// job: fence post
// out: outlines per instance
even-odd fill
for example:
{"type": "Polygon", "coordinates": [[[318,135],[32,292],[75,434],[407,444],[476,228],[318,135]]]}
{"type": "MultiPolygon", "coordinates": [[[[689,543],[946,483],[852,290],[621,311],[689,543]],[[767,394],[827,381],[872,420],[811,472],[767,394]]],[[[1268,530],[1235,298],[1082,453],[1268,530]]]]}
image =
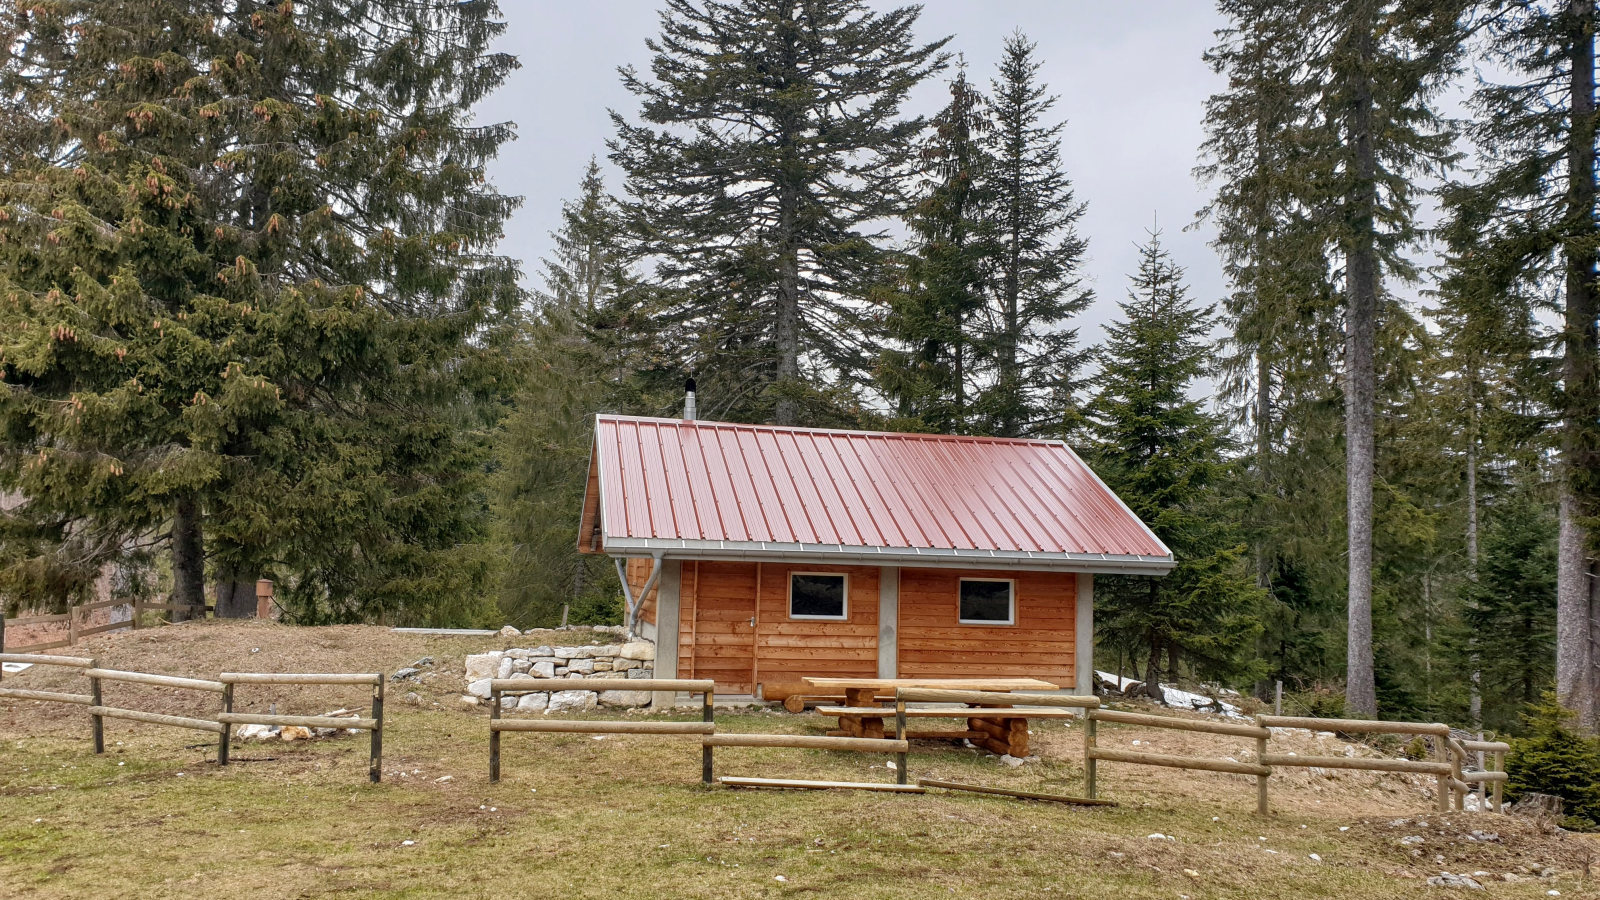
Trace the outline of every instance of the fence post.
{"type": "Polygon", "coordinates": [[[1282,715],[1282,705],[1283,683],[1280,679],[1275,681],[1274,712],[1275,715],[1282,715]]]}
{"type": "Polygon", "coordinates": [[[501,734],[499,730],[494,727],[494,723],[500,719],[501,696],[500,690],[491,685],[490,697],[491,703],[490,717],[491,721],[489,767],[489,779],[492,784],[500,781],[500,744],[501,734]]]}
{"type": "Polygon", "coordinates": [[[1096,746],[1097,722],[1093,716],[1093,709],[1085,711],[1084,755],[1085,781],[1085,791],[1087,799],[1096,799],[1097,761],[1093,756],[1093,752],[1096,746]]]}
{"type": "Polygon", "coordinates": [[[69,646],[76,646],[78,638],[78,624],[77,607],[73,606],[68,606],[68,617],[69,646]]]}
{"type": "MultiPolygon", "coordinates": [[[[702,783],[710,786],[713,782],[713,746],[702,742],[702,783]]],[[[703,706],[702,721],[706,723],[714,722],[714,689],[707,689],[703,695],[703,706]]]]}
{"type": "MultiPolygon", "coordinates": [[[[1257,811],[1259,815],[1265,816],[1269,814],[1268,789],[1268,781],[1270,776],[1264,775],[1257,775],[1257,811]]],[[[1259,736],[1256,740],[1257,764],[1264,765],[1263,761],[1267,751],[1267,738],[1259,736]]]]}
{"type": "MultiPolygon", "coordinates": [[[[1493,804],[1496,812],[1503,812],[1502,795],[1503,781],[1495,780],[1493,787],[1493,804]]],[[[1505,751],[1495,750],[1494,757],[1495,771],[1505,773],[1505,751]]]]}
{"type": "MultiPolygon", "coordinates": [[[[5,623],[6,619],[4,609],[4,604],[0,602],[0,653],[5,653],[5,623]]],[[[3,671],[0,671],[0,678],[3,678],[3,671]]]]}
{"type": "MultiPolygon", "coordinates": [[[[1446,773],[1437,776],[1437,811],[1442,813],[1450,811],[1453,788],[1450,783],[1450,775],[1446,773]]],[[[1434,734],[1432,738],[1434,743],[1436,760],[1448,766],[1452,755],[1448,743],[1448,733],[1444,735],[1434,734]]]]}
{"type": "MultiPolygon", "coordinates": [[[[104,741],[103,718],[100,714],[94,713],[91,717],[94,752],[102,755],[104,751],[104,741]]],[[[91,699],[93,707],[97,708],[103,706],[101,681],[99,677],[90,676],[91,699]]],[[[91,660],[91,668],[98,668],[98,660],[91,660]]]]}
{"type": "MultiPolygon", "coordinates": [[[[218,762],[220,766],[227,766],[229,762],[231,731],[232,725],[224,721],[218,748],[218,762]]],[[[222,709],[224,713],[233,713],[233,700],[234,684],[226,681],[222,695],[222,709]]]]}
{"type": "MultiPolygon", "coordinates": [[[[895,740],[906,741],[906,702],[900,698],[897,690],[896,701],[895,740]]],[[[897,783],[902,785],[907,784],[908,753],[904,751],[897,753],[897,783]]]]}
{"type": "Polygon", "coordinates": [[[369,779],[370,783],[380,783],[381,777],[383,715],[385,672],[380,671],[372,692],[372,715],[376,725],[371,732],[371,753],[369,779]]]}
{"type": "Polygon", "coordinates": [[[269,579],[258,579],[255,588],[257,601],[256,618],[264,620],[271,618],[271,609],[275,595],[274,582],[269,579]]]}

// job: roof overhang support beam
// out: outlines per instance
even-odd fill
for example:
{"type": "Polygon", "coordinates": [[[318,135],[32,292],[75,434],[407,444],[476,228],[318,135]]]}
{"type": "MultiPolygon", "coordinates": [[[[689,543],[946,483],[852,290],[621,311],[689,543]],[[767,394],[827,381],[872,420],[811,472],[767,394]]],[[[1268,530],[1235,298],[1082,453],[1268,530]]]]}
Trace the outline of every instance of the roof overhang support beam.
{"type": "Polygon", "coordinates": [[[635,597],[628,579],[626,569],[628,557],[616,557],[614,561],[625,598],[627,610],[626,621],[626,637],[630,640],[636,639],[638,623],[643,601],[656,586],[660,577],[664,556],[664,552],[657,552],[652,555],[652,568],[646,582],[635,597]]]}

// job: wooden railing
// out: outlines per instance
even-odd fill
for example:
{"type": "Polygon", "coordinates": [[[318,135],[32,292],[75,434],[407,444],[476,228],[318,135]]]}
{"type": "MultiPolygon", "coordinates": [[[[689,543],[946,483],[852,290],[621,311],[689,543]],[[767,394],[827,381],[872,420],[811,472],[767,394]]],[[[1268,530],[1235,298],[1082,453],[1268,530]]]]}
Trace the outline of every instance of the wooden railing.
{"type": "MultiPolygon", "coordinates": [[[[508,731],[554,733],[684,735],[708,736],[714,733],[713,710],[715,682],[709,680],[652,679],[591,679],[556,681],[522,678],[518,679],[491,679],[490,684],[489,781],[500,781],[501,757],[501,734],[508,731]],[[546,692],[565,688],[599,691],[636,691],[703,694],[702,722],[627,722],[596,720],[548,719],[501,719],[503,696],[546,692]]],[[[713,776],[712,744],[702,744],[702,781],[709,786],[713,776]]]]}
{"type": "Polygon", "coordinates": [[[0,612],[0,650],[11,653],[32,653],[75,646],[82,638],[117,630],[139,629],[141,613],[152,611],[178,612],[185,611],[203,617],[214,608],[209,605],[191,605],[114,599],[72,606],[66,612],[7,618],[0,612]],[[66,623],[67,637],[25,645],[10,645],[6,643],[6,628],[66,623]],[[131,606],[131,617],[126,620],[91,626],[87,624],[90,613],[100,610],[131,606]]]}
{"type": "Polygon", "coordinates": [[[348,673],[326,674],[300,673],[222,673],[219,677],[224,686],[223,711],[217,716],[223,735],[223,750],[219,759],[220,765],[229,765],[226,749],[232,726],[250,724],[270,726],[362,730],[370,733],[369,782],[380,783],[381,776],[384,694],[384,673],[348,673]],[[265,685],[365,685],[371,688],[370,718],[282,715],[233,711],[234,687],[240,684],[265,685]]]}

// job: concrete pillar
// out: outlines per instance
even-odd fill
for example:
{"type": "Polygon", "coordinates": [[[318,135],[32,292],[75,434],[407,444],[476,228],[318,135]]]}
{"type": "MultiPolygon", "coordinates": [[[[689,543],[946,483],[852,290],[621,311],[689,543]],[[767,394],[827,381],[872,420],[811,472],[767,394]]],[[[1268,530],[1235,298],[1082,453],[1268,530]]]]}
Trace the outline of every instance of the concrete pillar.
{"type": "MultiPolygon", "coordinates": [[[[664,679],[676,678],[678,669],[680,605],[681,593],[681,562],[677,560],[663,560],[656,595],[655,617],[656,621],[656,658],[654,662],[654,677],[664,679]]],[[[657,710],[676,705],[679,696],[672,692],[656,692],[651,703],[657,710]]]]}
{"type": "Polygon", "coordinates": [[[1094,659],[1094,605],[1093,574],[1079,573],[1077,577],[1075,636],[1075,693],[1082,696],[1093,695],[1094,659]]]}
{"type": "Polygon", "coordinates": [[[898,640],[897,635],[899,596],[899,567],[885,566],[880,568],[879,602],[878,607],[878,678],[896,678],[898,669],[898,640]]]}

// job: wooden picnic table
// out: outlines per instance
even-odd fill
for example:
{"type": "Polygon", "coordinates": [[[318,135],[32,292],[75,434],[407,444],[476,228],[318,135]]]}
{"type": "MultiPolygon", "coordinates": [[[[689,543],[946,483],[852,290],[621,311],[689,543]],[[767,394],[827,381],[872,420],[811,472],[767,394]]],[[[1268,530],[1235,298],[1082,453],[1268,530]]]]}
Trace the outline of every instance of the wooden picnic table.
{"type": "MultiPolygon", "coordinates": [[[[894,708],[877,706],[878,696],[893,698],[896,689],[909,687],[1006,693],[1017,691],[1056,691],[1060,689],[1056,684],[1032,678],[914,678],[900,679],[805,677],[805,683],[818,691],[843,691],[846,703],[840,707],[818,707],[819,712],[839,718],[841,728],[829,735],[881,738],[885,736],[885,720],[895,716],[894,708]]],[[[966,739],[994,753],[1023,757],[1028,755],[1028,717],[1056,717],[1073,714],[1063,709],[1017,709],[997,704],[969,704],[964,707],[907,709],[908,718],[965,718],[965,728],[907,731],[907,739],[966,739]]]]}

